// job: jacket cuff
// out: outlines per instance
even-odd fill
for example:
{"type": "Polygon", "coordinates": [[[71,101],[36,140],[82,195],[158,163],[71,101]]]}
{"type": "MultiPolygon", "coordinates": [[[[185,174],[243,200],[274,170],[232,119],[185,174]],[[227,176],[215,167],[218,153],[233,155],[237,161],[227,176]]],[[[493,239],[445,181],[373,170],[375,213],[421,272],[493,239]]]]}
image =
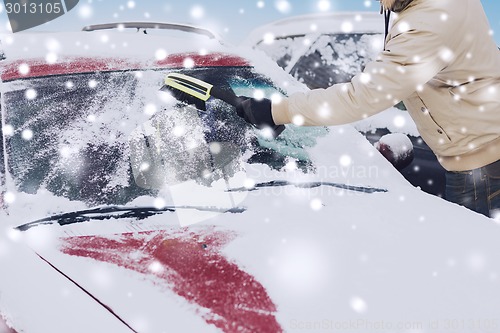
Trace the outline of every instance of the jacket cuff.
{"type": "Polygon", "coordinates": [[[278,102],[272,102],[271,113],[273,120],[276,125],[282,125],[291,123],[291,118],[289,112],[289,103],[287,98],[283,98],[278,102]]]}

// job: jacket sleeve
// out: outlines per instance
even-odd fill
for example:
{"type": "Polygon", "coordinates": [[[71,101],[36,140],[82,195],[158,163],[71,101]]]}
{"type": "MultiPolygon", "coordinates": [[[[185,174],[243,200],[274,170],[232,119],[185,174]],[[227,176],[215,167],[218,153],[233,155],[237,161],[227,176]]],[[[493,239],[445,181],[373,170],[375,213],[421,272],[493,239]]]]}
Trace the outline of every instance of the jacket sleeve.
{"type": "MultiPolygon", "coordinates": [[[[388,42],[386,48],[375,61],[368,63],[363,72],[352,78],[351,82],[334,85],[326,89],[317,89],[304,93],[297,93],[292,95],[281,104],[273,104],[273,118],[277,124],[290,123],[307,126],[318,125],[340,125],[360,120],[382,111],[396,104],[418,90],[444,68],[452,55],[451,51],[445,48],[439,35],[429,31],[413,29],[392,36],[388,42]]],[[[392,30],[399,29],[396,25],[392,30]]]]}

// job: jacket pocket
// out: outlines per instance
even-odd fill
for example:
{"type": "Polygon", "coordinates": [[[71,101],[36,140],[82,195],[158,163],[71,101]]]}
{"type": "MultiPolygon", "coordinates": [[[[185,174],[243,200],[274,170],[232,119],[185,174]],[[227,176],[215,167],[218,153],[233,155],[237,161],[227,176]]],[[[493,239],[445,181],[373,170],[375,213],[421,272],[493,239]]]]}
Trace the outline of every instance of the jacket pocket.
{"type": "Polygon", "coordinates": [[[435,120],[431,112],[422,99],[417,94],[413,94],[404,102],[408,104],[408,110],[415,122],[420,133],[426,142],[432,147],[438,147],[450,143],[451,139],[444,129],[435,120]]]}

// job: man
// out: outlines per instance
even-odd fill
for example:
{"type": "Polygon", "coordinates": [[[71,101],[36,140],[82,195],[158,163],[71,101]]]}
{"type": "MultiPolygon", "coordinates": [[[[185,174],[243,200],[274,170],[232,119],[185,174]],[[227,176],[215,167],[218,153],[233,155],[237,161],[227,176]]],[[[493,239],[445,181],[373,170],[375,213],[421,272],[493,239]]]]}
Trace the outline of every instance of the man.
{"type": "Polygon", "coordinates": [[[355,76],[350,83],[338,84],[331,87],[293,95],[277,104],[267,100],[245,99],[237,109],[239,115],[258,127],[291,123],[308,126],[319,125],[338,125],[353,122],[370,116],[386,109],[402,100],[415,122],[421,135],[434,152],[447,172],[446,198],[488,216],[493,216],[500,205],[500,53],[492,38],[486,16],[479,0],[380,0],[384,9],[398,14],[386,38],[385,47],[376,60],[368,64],[363,72],[355,76]]]}

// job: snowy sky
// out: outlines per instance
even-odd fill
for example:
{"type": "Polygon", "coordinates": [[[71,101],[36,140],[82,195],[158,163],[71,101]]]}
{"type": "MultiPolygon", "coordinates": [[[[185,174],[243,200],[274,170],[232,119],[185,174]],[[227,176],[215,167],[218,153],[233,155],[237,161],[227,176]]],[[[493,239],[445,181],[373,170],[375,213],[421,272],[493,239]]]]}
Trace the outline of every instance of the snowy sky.
{"type": "MultiPolygon", "coordinates": [[[[172,1],[144,0],[80,0],[78,6],[64,16],[34,29],[39,30],[61,31],[68,30],[79,30],[85,25],[108,22],[148,20],[147,21],[188,23],[208,27],[217,32],[230,42],[237,44],[252,30],[260,25],[290,16],[319,12],[332,11],[379,11],[378,2],[373,0],[229,0],[214,0],[208,1],[194,0],[172,1]]],[[[481,0],[488,16],[496,41],[500,46],[500,0],[481,0]]],[[[1,5],[0,16],[0,30],[8,29],[8,21],[5,9],[1,5]]],[[[384,21],[381,17],[381,26],[384,21]]]]}

